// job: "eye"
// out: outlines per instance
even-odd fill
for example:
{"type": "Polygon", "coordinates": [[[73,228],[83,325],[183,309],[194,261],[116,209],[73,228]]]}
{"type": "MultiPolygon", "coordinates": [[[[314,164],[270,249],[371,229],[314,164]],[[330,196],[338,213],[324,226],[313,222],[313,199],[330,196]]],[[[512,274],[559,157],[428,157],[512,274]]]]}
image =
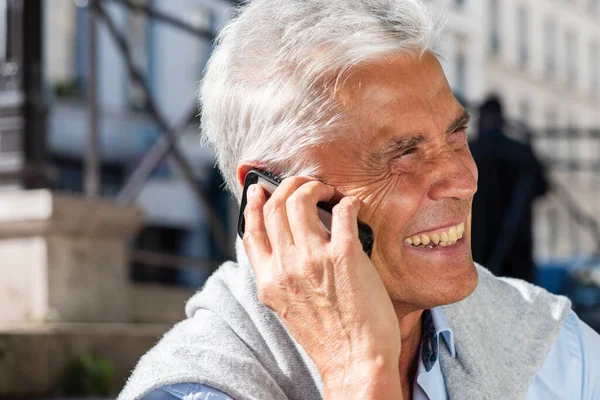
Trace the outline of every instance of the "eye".
{"type": "Polygon", "coordinates": [[[448,143],[458,147],[459,148],[463,147],[462,146],[467,144],[467,127],[465,126],[460,128],[459,128],[450,134],[447,138],[448,143]]]}
{"type": "Polygon", "coordinates": [[[397,160],[414,154],[417,153],[418,149],[417,147],[412,147],[410,148],[398,151],[395,156],[393,156],[392,160],[397,160]]]}
{"type": "Polygon", "coordinates": [[[407,150],[403,151],[401,155],[399,156],[404,156],[416,153],[417,149],[416,147],[412,147],[414,148],[405,149],[407,150]]]}

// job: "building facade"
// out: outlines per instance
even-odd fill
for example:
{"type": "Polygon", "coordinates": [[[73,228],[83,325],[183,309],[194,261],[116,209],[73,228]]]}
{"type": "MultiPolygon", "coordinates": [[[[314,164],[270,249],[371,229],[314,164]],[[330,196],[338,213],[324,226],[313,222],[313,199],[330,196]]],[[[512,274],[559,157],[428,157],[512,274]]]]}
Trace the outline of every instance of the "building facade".
{"type": "Polygon", "coordinates": [[[441,52],[449,79],[454,89],[472,103],[478,103],[487,95],[494,93],[500,95],[507,107],[507,112],[512,119],[524,122],[533,127],[566,127],[597,128],[600,124],[600,1],[593,0],[427,0],[435,8],[448,17],[442,41],[441,52]]]}
{"type": "MultiPolygon", "coordinates": [[[[434,9],[448,17],[439,51],[452,89],[470,104],[475,106],[491,94],[500,95],[509,119],[520,129],[529,131],[533,148],[548,168],[547,174],[552,191],[536,203],[534,232],[536,262],[540,265],[552,266],[577,265],[577,260],[599,252],[600,243],[592,225],[600,226],[600,110],[600,0],[427,0],[434,9]]],[[[523,140],[523,134],[517,134],[518,139],[523,140]]]]}
{"type": "MultiPolygon", "coordinates": [[[[438,51],[452,88],[469,104],[475,106],[492,93],[503,99],[509,118],[534,132],[532,143],[539,156],[552,166],[549,176],[575,197],[575,205],[600,223],[600,170],[561,168],[560,164],[582,159],[600,165],[600,137],[577,138],[569,131],[600,129],[600,0],[425,0],[447,20],[438,51]]],[[[45,0],[45,78],[51,97],[51,112],[48,119],[48,145],[57,174],[56,189],[82,192],[82,164],[87,128],[84,98],[87,76],[87,0],[45,0]]],[[[98,27],[98,88],[103,176],[102,189],[105,196],[113,196],[119,191],[136,164],[160,135],[160,130],[147,112],[147,96],[132,81],[117,46],[101,21],[98,27]]],[[[179,120],[194,101],[204,65],[211,51],[211,43],[129,10],[117,2],[103,2],[119,29],[125,33],[136,65],[146,76],[159,110],[172,125],[179,120]]],[[[198,258],[210,257],[211,245],[204,212],[175,165],[167,158],[141,189],[137,202],[146,212],[146,230],[140,238],[140,246],[198,258]]],[[[536,260],[541,264],[570,259],[595,251],[597,243],[586,226],[578,221],[556,193],[551,193],[536,205],[536,260]]],[[[136,4],[146,5],[196,27],[215,32],[231,17],[232,5],[225,0],[135,0],[136,4]]],[[[198,179],[208,188],[220,185],[219,178],[214,175],[214,153],[200,146],[197,125],[191,124],[180,140],[180,149],[191,162],[198,179]]],[[[227,215],[231,233],[235,232],[235,206],[230,199],[223,213],[227,215]]],[[[198,284],[203,278],[174,277],[168,272],[168,278],[198,284]]]]}
{"type": "MultiPolygon", "coordinates": [[[[56,172],[53,187],[57,191],[79,193],[83,191],[83,162],[88,130],[86,92],[89,77],[88,70],[88,1],[45,0],[44,48],[45,56],[44,71],[51,111],[48,120],[48,153],[56,172]]],[[[156,107],[169,126],[175,126],[192,111],[197,111],[197,90],[204,66],[213,46],[208,38],[199,37],[126,7],[118,2],[102,1],[102,5],[117,28],[126,38],[133,63],[143,74],[156,107]]],[[[160,137],[161,129],[148,111],[148,96],[131,77],[124,58],[103,19],[97,19],[97,87],[101,164],[101,195],[110,198],[117,195],[138,163],[160,137]]],[[[208,229],[205,211],[174,161],[167,156],[144,184],[135,200],[145,213],[145,226],[135,246],[139,249],[159,252],[199,260],[220,261],[208,229]]],[[[196,178],[210,196],[233,241],[233,200],[223,191],[220,175],[214,170],[215,156],[211,149],[201,147],[198,121],[194,119],[180,136],[178,148],[191,165],[196,178]]],[[[215,33],[230,17],[232,6],[228,1],[212,0],[135,0],[134,4],[146,6],[197,29],[215,33]]],[[[182,261],[179,265],[151,266],[134,263],[133,274],[135,279],[194,286],[201,285],[211,269],[192,267],[182,261]]]]}

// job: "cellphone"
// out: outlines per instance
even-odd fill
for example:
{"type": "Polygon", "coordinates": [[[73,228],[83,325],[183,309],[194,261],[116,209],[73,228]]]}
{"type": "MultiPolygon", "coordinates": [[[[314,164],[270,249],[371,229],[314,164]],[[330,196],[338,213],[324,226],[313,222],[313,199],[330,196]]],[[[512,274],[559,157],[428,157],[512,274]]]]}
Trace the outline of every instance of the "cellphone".
{"type": "MultiPolygon", "coordinates": [[[[257,169],[253,169],[247,173],[245,180],[238,221],[238,233],[241,239],[243,237],[245,226],[244,212],[247,202],[247,191],[250,185],[254,184],[258,184],[269,193],[272,194],[282,181],[280,177],[268,171],[257,169]]],[[[366,224],[357,219],[358,227],[359,239],[366,254],[371,257],[374,240],[374,234],[371,228],[366,224]]],[[[328,233],[331,233],[332,215],[332,211],[333,205],[326,202],[319,202],[317,205],[317,212],[322,225],[328,233]]]]}

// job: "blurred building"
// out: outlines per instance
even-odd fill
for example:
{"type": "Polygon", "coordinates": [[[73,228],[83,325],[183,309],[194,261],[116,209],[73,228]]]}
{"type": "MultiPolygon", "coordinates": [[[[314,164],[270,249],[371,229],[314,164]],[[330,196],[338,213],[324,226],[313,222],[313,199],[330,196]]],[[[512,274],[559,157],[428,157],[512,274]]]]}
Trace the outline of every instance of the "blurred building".
{"type": "MultiPolygon", "coordinates": [[[[48,150],[55,173],[53,188],[62,192],[83,192],[83,162],[88,130],[86,92],[88,81],[88,1],[46,0],[44,12],[44,71],[51,110],[48,121],[48,150]]],[[[161,135],[160,129],[148,111],[148,99],[145,92],[131,79],[124,57],[103,21],[97,21],[97,77],[101,166],[101,194],[105,197],[116,197],[137,164],[161,135]]],[[[196,93],[205,63],[213,46],[206,38],[198,37],[128,8],[119,2],[101,1],[116,26],[126,37],[134,64],[145,76],[158,110],[171,126],[197,108],[196,93]]],[[[204,211],[175,164],[168,157],[154,172],[143,186],[136,200],[146,214],[145,227],[136,244],[138,248],[206,260],[218,259],[209,235],[204,211]]],[[[138,0],[132,4],[146,6],[200,29],[215,33],[229,18],[232,3],[217,0],[138,0]]],[[[195,175],[204,188],[219,199],[221,220],[231,222],[228,197],[222,190],[220,177],[214,168],[215,158],[211,149],[201,147],[198,120],[193,120],[180,138],[178,147],[191,164],[195,175]]],[[[134,265],[134,279],[147,279],[193,286],[201,284],[210,271],[200,269],[148,268],[134,265]]]]}
{"type": "MultiPolygon", "coordinates": [[[[552,181],[560,183],[574,199],[569,209],[554,191],[536,207],[536,259],[540,264],[563,263],[595,251],[598,244],[587,224],[573,215],[573,206],[600,223],[600,134],[592,134],[600,125],[600,0],[425,0],[448,18],[439,52],[448,77],[455,92],[468,104],[477,105],[490,93],[501,95],[510,119],[516,123],[515,137],[531,139],[534,147],[550,169],[552,181]]],[[[89,76],[87,35],[89,28],[87,0],[43,0],[43,88],[38,92],[50,112],[42,125],[47,134],[42,135],[40,126],[27,127],[24,110],[26,100],[22,65],[23,29],[17,22],[24,0],[0,0],[0,171],[2,188],[15,188],[23,183],[19,174],[40,152],[25,145],[23,132],[31,128],[47,149],[48,163],[43,173],[56,191],[79,193],[83,191],[83,160],[88,129],[86,95],[89,76]]],[[[148,95],[132,80],[123,56],[104,22],[98,21],[97,77],[101,164],[101,194],[106,197],[117,196],[133,170],[159,137],[162,131],[148,111],[148,95]]],[[[126,7],[122,0],[101,0],[116,26],[126,37],[134,64],[145,76],[159,110],[172,126],[194,107],[197,87],[212,46],[209,38],[196,36],[126,7]]],[[[200,259],[219,259],[206,224],[206,214],[175,163],[167,157],[144,184],[136,200],[146,213],[146,225],[135,247],[200,259]]],[[[191,163],[196,177],[210,193],[233,237],[236,206],[220,188],[221,180],[214,168],[214,153],[199,144],[198,121],[191,121],[179,141],[179,149],[191,163]]],[[[226,0],[134,0],[131,5],[145,6],[213,34],[231,17],[232,3],[226,0]]],[[[135,278],[193,285],[201,283],[208,272],[196,269],[153,268],[135,278]]]]}
{"type": "MultiPolygon", "coordinates": [[[[40,15],[39,6],[36,2],[31,2],[26,5],[22,0],[0,0],[0,190],[9,190],[21,187],[29,181],[26,174],[32,172],[36,155],[30,145],[31,141],[26,139],[35,137],[39,139],[42,134],[36,124],[28,113],[32,110],[32,102],[39,100],[39,73],[39,38],[35,38],[39,28],[35,26],[28,31],[25,27],[29,23],[39,22],[40,15]],[[28,91],[31,95],[27,96],[28,91]]],[[[38,121],[43,120],[42,113],[38,113],[38,121]]]]}
{"type": "Polygon", "coordinates": [[[535,254],[538,265],[563,267],[577,265],[578,260],[599,252],[600,245],[594,226],[600,224],[600,122],[600,0],[427,0],[436,10],[440,10],[447,18],[440,50],[444,67],[454,91],[468,104],[477,105],[491,93],[501,96],[513,129],[507,133],[520,140],[531,140],[533,146],[548,168],[548,174],[553,186],[552,193],[537,203],[535,214],[535,254]]]}
{"type": "Polygon", "coordinates": [[[490,93],[497,93],[504,99],[509,117],[536,127],[600,127],[600,0],[426,0],[447,13],[448,19],[443,38],[441,51],[449,79],[455,91],[471,103],[479,103],[490,93]]]}

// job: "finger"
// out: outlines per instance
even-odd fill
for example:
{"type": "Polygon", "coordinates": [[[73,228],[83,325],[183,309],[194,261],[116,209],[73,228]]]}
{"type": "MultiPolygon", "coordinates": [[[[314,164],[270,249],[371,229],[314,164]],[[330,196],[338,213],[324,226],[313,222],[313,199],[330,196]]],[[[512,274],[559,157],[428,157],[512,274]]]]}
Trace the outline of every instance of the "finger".
{"type": "Polygon", "coordinates": [[[286,201],[301,185],[315,179],[307,177],[293,177],[284,179],[274,192],[266,203],[264,209],[264,217],[266,229],[270,243],[274,252],[281,250],[287,249],[294,244],[294,240],[289,223],[286,208],[286,201]]]}
{"type": "Polygon", "coordinates": [[[295,245],[317,245],[323,242],[329,238],[329,232],[325,230],[321,223],[317,210],[317,203],[321,201],[328,201],[334,196],[334,189],[331,187],[319,181],[310,181],[301,186],[287,199],[286,206],[286,210],[295,245]]]}
{"type": "Polygon", "coordinates": [[[333,217],[332,222],[331,241],[343,244],[351,243],[356,240],[358,240],[358,224],[357,219],[361,204],[359,200],[353,197],[344,197],[332,210],[333,217]]]}
{"type": "Polygon", "coordinates": [[[247,204],[244,213],[244,217],[245,225],[243,239],[243,245],[256,276],[262,275],[260,269],[268,267],[269,263],[268,260],[271,254],[271,249],[264,222],[263,209],[266,199],[264,191],[260,186],[253,184],[248,189],[247,204]]]}

